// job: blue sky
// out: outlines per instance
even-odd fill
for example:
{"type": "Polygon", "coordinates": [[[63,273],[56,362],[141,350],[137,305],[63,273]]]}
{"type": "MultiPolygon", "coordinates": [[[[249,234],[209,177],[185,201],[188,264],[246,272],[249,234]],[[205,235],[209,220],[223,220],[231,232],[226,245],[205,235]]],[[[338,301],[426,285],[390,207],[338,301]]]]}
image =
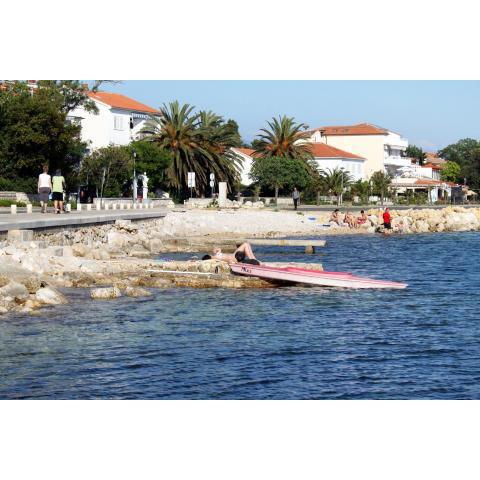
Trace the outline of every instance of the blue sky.
{"type": "Polygon", "coordinates": [[[243,139],[250,142],[261,127],[273,116],[286,114],[312,127],[325,125],[346,124],[365,122],[376,124],[398,132],[407,137],[411,144],[415,144],[428,151],[439,149],[464,137],[480,138],[480,81],[474,81],[168,81],[126,81],[116,85],[108,85],[103,89],[122,93],[154,107],[176,99],[194,105],[200,109],[212,110],[227,119],[232,118],[238,122],[243,139]]]}

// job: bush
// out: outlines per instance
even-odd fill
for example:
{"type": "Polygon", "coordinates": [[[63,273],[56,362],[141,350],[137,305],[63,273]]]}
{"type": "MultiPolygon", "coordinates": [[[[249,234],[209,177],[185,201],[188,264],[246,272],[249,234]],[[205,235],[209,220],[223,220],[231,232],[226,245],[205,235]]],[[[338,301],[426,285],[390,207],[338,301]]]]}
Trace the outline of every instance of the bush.
{"type": "Polygon", "coordinates": [[[10,191],[30,193],[37,193],[38,178],[30,178],[18,179],[14,180],[0,177],[0,191],[10,191]]]}
{"type": "Polygon", "coordinates": [[[9,207],[12,205],[17,205],[17,207],[26,207],[26,203],[24,202],[17,202],[13,200],[9,200],[3,199],[1,200],[0,201],[0,207],[9,207]]]}

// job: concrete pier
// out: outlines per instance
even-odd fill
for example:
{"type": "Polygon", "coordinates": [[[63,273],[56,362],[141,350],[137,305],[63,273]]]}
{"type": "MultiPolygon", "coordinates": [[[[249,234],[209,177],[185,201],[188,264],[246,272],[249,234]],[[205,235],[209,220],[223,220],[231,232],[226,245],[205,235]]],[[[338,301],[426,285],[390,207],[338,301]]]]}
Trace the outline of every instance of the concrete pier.
{"type": "MultiPolygon", "coordinates": [[[[34,213],[30,215],[21,214],[7,215],[5,214],[0,216],[0,233],[12,230],[44,230],[54,228],[71,228],[80,227],[86,225],[114,223],[118,219],[129,220],[142,220],[159,218],[163,218],[168,212],[167,208],[161,207],[151,210],[129,210],[91,211],[93,210],[79,212],[74,210],[70,213],[61,215],[50,213],[45,214],[39,213],[34,213]]],[[[92,204],[87,204],[87,208],[92,204]]]]}

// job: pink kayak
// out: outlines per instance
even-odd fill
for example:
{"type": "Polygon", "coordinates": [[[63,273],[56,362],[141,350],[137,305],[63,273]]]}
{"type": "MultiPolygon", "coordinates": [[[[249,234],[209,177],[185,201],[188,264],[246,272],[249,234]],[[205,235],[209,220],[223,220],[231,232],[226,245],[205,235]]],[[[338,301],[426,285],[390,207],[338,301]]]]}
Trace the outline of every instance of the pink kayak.
{"type": "Polygon", "coordinates": [[[395,282],[379,280],[355,276],[350,273],[321,271],[290,267],[284,268],[265,265],[253,265],[240,263],[230,264],[232,272],[243,275],[287,282],[309,284],[322,286],[361,289],[370,288],[381,289],[404,289],[408,284],[395,282]]]}

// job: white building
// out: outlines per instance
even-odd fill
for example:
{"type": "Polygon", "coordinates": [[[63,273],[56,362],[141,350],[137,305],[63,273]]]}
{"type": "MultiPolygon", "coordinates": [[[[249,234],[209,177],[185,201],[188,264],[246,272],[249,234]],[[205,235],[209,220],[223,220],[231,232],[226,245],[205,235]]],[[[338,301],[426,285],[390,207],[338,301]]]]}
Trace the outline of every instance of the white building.
{"type": "Polygon", "coordinates": [[[408,140],[397,133],[381,127],[366,123],[361,123],[355,125],[333,126],[325,126],[310,130],[311,135],[310,141],[316,143],[323,143],[355,154],[365,159],[363,174],[363,178],[367,179],[376,171],[385,171],[392,174],[400,167],[407,166],[411,163],[410,159],[405,157],[405,151],[408,146],[408,140]]]}
{"type": "MultiPolygon", "coordinates": [[[[365,159],[357,155],[331,146],[324,143],[311,143],[311,149],[314,161],[316,162],[318,168],[322,170],[333,170],[336,168],[343,169],[349,173],[355,181],[364,178],[364,167],[365,159]]],[[[241,183],[247,186],[251,184],[252,180],[250,177],[250,173],[254,156],[254,150],[249,148],[231,148],[232,152],[242,159],[241,179],[241,183]]]]}
{"type": "Polygon", "coordinates": [[[106,92],[89,92],[89,96],[95,103],[98,109],[98,114],[87,112],[83,107],[79,107],[69,112],[67,119],[81,124],[81,140],[87,142],[90,151],[111,145],[127,145],[133,140],[137,140],[146,120],[153,116],[159,115],[159,111],[121,94],[106,92]]]}
{"type": "Polygon", "coordinates": [[[364,178],[364,170],[365,158],[360,156],[323,143],[311,143],[311,150],[315,161],[319,169],[325,171],[337,169],[342,169],[346,171],[350,174],[354,181],[360,180],[364,178]]]}

